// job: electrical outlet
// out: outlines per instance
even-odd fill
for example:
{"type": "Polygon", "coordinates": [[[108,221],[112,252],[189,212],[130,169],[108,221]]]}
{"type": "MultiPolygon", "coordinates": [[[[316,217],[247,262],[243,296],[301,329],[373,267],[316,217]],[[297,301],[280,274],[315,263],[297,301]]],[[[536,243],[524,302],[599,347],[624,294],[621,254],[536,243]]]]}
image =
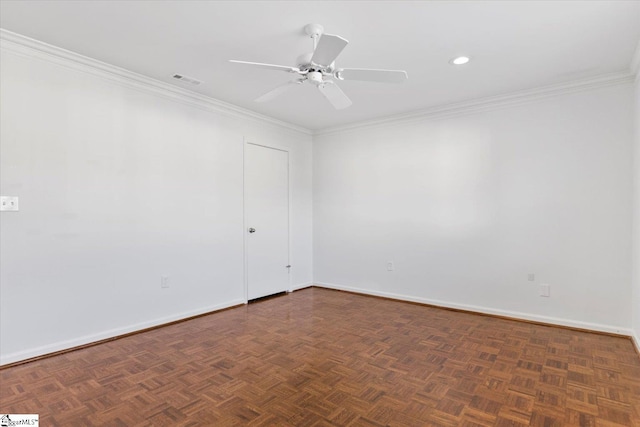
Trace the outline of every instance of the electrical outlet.
{"type": "Polygon", "coordinates": [[[0,199],[0,211],[17,211],[19,210],[19,206],[18,202],[19,200],[17,196],[1,196],[0,199]]]}
{"type": "Polygon", "coordinates": [[[168,276],[161,276],[161,288],[169,288],[168,276]]]}
{"type": "Polygon", "coordinates": [[[550,285],[548,284],[540,284],[539,287],[539,296],[544,297],[550,297],[550,285]]]}
{"type": "Polygon", "coordinates": [[[395,266],[393,261],[389,261],[388,263],[387,261],[387,270],[389,271],[393,271],[395,270],[395,266]]]}
{"type": "Polygon", "coordinates": [[[535,281],[535,274],[533,273],[528,273],[527,278],[528,281],[535,281]]]}

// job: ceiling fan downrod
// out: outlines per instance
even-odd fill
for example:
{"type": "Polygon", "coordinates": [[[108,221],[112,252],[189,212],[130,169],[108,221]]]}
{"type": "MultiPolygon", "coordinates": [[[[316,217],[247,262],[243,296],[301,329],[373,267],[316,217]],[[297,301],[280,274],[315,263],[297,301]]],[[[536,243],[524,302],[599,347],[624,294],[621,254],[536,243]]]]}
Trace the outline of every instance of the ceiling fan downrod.
{"type": "Polygon", "coordinates": [[[324,33],[324,29],[322,25],[316,24],[307,24],[304,28],[305,33],[311,37],[313,41],[313,48],[314,52],[317,47],[318,40],[323,33],[324,33]]]}

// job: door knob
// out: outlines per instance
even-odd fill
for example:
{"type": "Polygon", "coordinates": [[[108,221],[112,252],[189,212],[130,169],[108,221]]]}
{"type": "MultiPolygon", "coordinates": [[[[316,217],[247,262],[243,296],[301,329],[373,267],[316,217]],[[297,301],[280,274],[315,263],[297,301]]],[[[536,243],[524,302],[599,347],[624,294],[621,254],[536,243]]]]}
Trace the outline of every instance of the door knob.
{"type": "Polygon", "coordinates": [[[249,233],[255,233],[256,229],[255,231],[255,228],[250,228],[248,229],[249,233]]]}

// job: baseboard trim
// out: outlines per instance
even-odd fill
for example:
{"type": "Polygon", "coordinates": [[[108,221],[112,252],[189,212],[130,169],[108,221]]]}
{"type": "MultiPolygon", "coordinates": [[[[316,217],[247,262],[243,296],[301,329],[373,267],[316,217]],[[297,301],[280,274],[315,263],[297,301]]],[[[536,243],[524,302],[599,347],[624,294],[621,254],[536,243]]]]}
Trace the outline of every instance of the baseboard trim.
{"type": "Polygon", "coordinates": [[[406,295],[391,293],[322,282],[315,282],[314,287],[336,290],[357,294],[411,303],[449,310],[482,315],[545,326],[561,327],[566,329],[632,339],[634,335],[631,329],[613,326],[571,320],[530,314],[528,313],[516,312],[473,305],[461,304],[406,295]]]}
{"type": "Polygon", "coordinates": [[[234,300],[229,302],[167,317],[126,327],[114,329],[97,334],[90,335],[75,339],[27,350],[6,355],[0,359],[0,370],[62,354],[101,344],[126,337],[146,332],[163,327],[183,322],[215,313],[245,305],[247,301],[241,300],[234,300]]]}
{"type": "Polygon", "coordinates": [[[309,288],[314,286],[313,282],[307,282],[305,283],[304,283],[292,286],[289,292],[292,292],[304,289],[309,288]]]}
{"type": "Polygon", "coordinates": [[[631,335],[631,340],[638,355],[640,358],[640,338],[634,331],[631,335]]]}
{"type": "MultiPolygon", "coordinates": [[[[296,291],[313,287],[329,289],[360,295],[365,295],[378,298],[404,302],[460,312],[489,316],[509,320],[546,326],[550,326],[579,331],[630,339],[636,352],[640,357],[640,339],[633,330],[619,327],[562,319],[470,305],[453,303],[442,301],[353,287],[322,282],[309,282],[293,286],[290,292],[296,291]]],[[[109,331],[59,343],[7,355],[2,358],[0,364],[0,370],[67,353],[179,323],[238,307],[246,304],[245,300],[235,300],[230,302],[182,314],[109,331]]]]}

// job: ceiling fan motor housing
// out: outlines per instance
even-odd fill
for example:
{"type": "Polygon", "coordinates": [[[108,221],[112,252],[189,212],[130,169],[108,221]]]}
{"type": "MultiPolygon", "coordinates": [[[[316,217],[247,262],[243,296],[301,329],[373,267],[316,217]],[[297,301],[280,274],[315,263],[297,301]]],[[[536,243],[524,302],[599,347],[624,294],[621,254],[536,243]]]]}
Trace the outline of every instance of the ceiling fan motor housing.
{"type": "Polygon", "coordinates": [[[332,74],[335,69],[335,61],[331,63],[331,64],[327,66],[323,66],[316,64],[312,63],[311,58],[312,60],[313,52],[307,53],[299,56],[296,61],[299,69],[302,71],[313,70],[322,71],[323,73],[332,74]]]}

